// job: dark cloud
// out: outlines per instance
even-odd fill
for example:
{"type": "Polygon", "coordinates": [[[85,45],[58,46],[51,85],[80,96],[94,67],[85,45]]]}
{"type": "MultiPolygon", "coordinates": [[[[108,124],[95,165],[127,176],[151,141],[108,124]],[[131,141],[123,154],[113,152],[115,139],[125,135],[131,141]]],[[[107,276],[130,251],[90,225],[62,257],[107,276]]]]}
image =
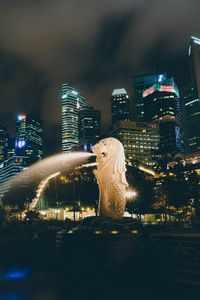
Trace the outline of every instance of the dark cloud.
{"type": "Polygon", "coordinates": [[[109,123],[110,95],[113,88],[125,86],[131,94],[131,76],[144,72],[152,72],[152,70],[166,70],[175,77],[180,85],[188,80],[187,55],[190,34],[200,36],[200,27],[199,18],[200,4],[199,0],[134,0],[92,0],[20,0],[16,1],[6,0],[0,0],[0,107],[1,115],[10,117],[21,110],[29,112],[33,110],[41,114],[45,124],[45,131],[48,137],[53,130],[58,142],[60,123],[60,111],[59,92],[60,84],[64,81],[68,82],[75,87],[79,88],[93,106],[103,111],[103,117],[104,129],[109,123]]]}

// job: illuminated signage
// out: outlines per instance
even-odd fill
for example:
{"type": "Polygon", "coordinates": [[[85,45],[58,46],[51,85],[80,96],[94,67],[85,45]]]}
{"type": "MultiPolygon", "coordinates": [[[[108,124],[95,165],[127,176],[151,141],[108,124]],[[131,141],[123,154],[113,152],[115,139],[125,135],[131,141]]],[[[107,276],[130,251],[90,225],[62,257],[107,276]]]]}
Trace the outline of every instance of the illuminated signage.
{"type": "Polygon", "coordinates": [[[143,97],[146,97],[151,94],[154,93],[155,89],[156,88],[152,87],[148,89],[143,92],[143,97]]]}
{"type": "Polygon", "coordinates": [[[17,143],[17,147],[21,149],[22,148],[25,146],[26,142],[23,140],[19,140],[17,143]]]}
{"type": "Polygon", "coordinates": [[[175,90],[173,86],[171,86],[161,85],[159,89],[159,91],[168,92],[170,92],[175,93],[175,90]]]}
{"type": "Polygon", "coordinates": [[[166,80],[166,76],[163,74],[159,74],[161,75],[158,75],[157,81],[160,82],[162,82],[166,80]]]}
{"type": "Polygon", "coordinates": [[[143,92],[143,98],[148,96],[155,92],[155,91],[164,92],[174,93],[177,94],[175,89],[173,85],[164,85],[156,84],[154,85],[143,92]]]}

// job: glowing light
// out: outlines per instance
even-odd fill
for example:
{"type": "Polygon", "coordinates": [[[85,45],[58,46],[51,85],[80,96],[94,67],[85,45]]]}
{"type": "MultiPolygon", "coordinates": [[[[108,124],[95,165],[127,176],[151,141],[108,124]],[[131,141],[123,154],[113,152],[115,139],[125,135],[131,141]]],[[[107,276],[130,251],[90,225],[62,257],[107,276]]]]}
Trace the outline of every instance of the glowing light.
{"type": "Polygon", "coordinates": [[[161,82],[165,80],[165,78],[164,74],[160,74],[158,77],[158,82],[161,82]]]}
{"type": "Polygon", "coordinates": [[[47,214],[47,212],[45,211],[40,211],[40,213],[42,216],[46,216],[47,214]]]}
{"type": "Polygon", "coordinates": [[[97,230],[93,232],[98,235],[102,233],[101,231],[97,230]]]}
{"type": "Polygon", "coordinates": [[[148,96],[156,91],[162,92],[166,92],[175,93],[178,97],[178,93],[173,84],[169,85],[165,85],[155,84],[153,86],[147,89],[143,92],[143,98],[147,97],[148,96]]]}
{"type": "Polygon", "coordinates": [[[155,89],[154,87],[150,87],[150,88],[144,91],[143,93],[143,97],[146,97],[151,94],[154,93],[155,89]]]}
{"type": "Polygon", "coordinates": [[[26,142],[23,140],[19,140],[21,141],[18,141],[17,145],[19,148],[23,148],[25,146],[26,142]]]}
{"type": "Polygon", "coordinates": [[[63,94],[61,97],[62,99],[66,99],[67,98],[67,94],[63,94]]]}
{"type": "Polygon", "coordinates": [[[78,92],[73,90],[72,93],[72,94],[77,95],[78,95],[78,92]]]}
{"type": "Polygon", "coordinates": [[[12,269],[8,271],[4,274],[3,279],[6,280],[22,280],[27,278],[31,272],[31,270],[29,269],[12,269]]]}
{"type": "Polygon", "coordinates": [[[17,118],[19,121],[25,121],[26,119],[26,115],[18,115],[17,118]]]}
{"type": "Polygon", "coordinates": [[[138,234],[138,231],[136,230],[132,230],[131,233],[134,234],[138,234]]]}
{"type": "Polygon", "coordinates": [[[161,85],[159,89],[159,91],[167,92],[171,92],[175,93],[175,90],[173,86],[169,86],[161,85]]]}
{"type": "Polygon", "coordinates": [[[191,105],[191,104],[195,102],[199,102],[199,99],[194,99],[196,100],[193,100],[185,104],[185,106],[191,105]]]}
{"type": "Polygon", "coordinates": [[[113,230],[109,232],[112,234],[115,235],[119,233],[117,230],[113,230]]]}
{"type": "Polygon", "coordinates": [[[200,39],[193,36],[190,37],[193,39],[194,43],[200,45],[200,39]]]}
{"type": "Polygon", "coordinates": [[[133,200],[136,196],[137,198],[138,193],[134,190],[127,190],[125,193],[126,199],[129,200],[133,200]]]}
{"type": "Polygon", "coordinates": [[[55,173],[54,173],[50,175],[43,180],[41,182],[38,187],[37,191],[36,192],[36,196],[32,201],[29,208],[31,209],[31,210],[35,208],[43,191],[49,180],[59,175],[60,173],[61,172],[57,172],[55,173]]]}
{"type": "Polygon", "coordinates": [[[69,233],[67,234],[73,234],[75,232],[71,230],[67,232],[69,233]]]}
{"type": "Polygon", "coordinates": [[[138,168],[139,168],[139,170],[143,171],[155,177],[156,175],[156,174],[152,169],[145,167],[145,166],[140,164],[138,168]]]}
{"type": "Polygon", "coordinates": [[[77,109],[80,109],[80,105],[78,99],[77,102],[77,109]]]}
{"type": "Polygon", "coordinates": [[[119,88],[121,89],[114,89],[112,95],[113,96],[118,95],[122,95],[127,94],[126,90],[123,88],[119,88]]]}

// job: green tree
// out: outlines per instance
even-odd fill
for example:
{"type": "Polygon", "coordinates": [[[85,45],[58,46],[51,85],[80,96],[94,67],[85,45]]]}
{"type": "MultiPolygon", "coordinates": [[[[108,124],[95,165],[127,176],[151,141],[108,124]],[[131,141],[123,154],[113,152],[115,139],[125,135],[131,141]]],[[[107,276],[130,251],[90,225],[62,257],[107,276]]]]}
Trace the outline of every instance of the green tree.
{"type": "Polygon", "coordinates": [[[154,180],[150,180],[146,178],[145,174],[136,168],[128,168],[127,177],[128,182],[130,186],[131,187],[136,191],[137,195],[132,201],[128,201],[127,204],[127,210],[129,213],[138,215],[139,219],[142,213],[143,214],[147,213],[151,211],[152,205],[155,199],[155,192],[154,188],[155,186],[155,182],[154,180]]]}
{"type": "Polygon", "coordinates": [[[14,208],[19,211],[22,211],[27,203],[32,201],[31,200],[35,197],[36,193],[36,190],[34,185],[30,185],[25,187],[21,186],[14,186],[9,189],[4,195],[2,199],[3,204],[6,205],[10,206],[13,208],[14,208]]]}
{"type": "Polygon", "coordinates": [[[191,204],[192,204],[195,209],[195,212],[197,216],[200,216],[200,177],[197,172],[193,171],[193,173],[192,171],[188,177],[189,195],[189,200],[191,204]]]}

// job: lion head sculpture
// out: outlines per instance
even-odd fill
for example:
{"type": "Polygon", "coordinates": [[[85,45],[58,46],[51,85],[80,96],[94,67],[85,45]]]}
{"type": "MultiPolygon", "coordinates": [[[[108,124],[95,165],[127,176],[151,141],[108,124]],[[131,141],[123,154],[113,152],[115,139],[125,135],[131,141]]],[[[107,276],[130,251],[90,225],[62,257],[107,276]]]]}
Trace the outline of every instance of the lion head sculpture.
{"type": "Polygon", "coordinates": [[[124,149],[122,143],[118,140],[114,138],[105,138],[100,141],[94,146],[94,150],[93,151],[97,158],[96,159],[97,163],[97,167],[100,172],[109,172],[109,174],[113,174],[118,173],[121,177],[122,183],[126,184],[127,186],[127,182],[125,176],[126,169],[125,162],[125,158],[124,149]]]}
{"type": "Polygon", "coordinates": [[[100,215],[107,216],[113,218],[119,218],[123,217],[124,210],[125,206],[125,189],[128,185],[125,175],[126,170],[124,148],[120,141],[114,138],[105,138],[97,143],[94,147],[93,151],[96,156],[97,168],[94,172],[98,182],[100,193],[100,215]],[[119,207],[121,207],[119,212],[119,207]]]}

